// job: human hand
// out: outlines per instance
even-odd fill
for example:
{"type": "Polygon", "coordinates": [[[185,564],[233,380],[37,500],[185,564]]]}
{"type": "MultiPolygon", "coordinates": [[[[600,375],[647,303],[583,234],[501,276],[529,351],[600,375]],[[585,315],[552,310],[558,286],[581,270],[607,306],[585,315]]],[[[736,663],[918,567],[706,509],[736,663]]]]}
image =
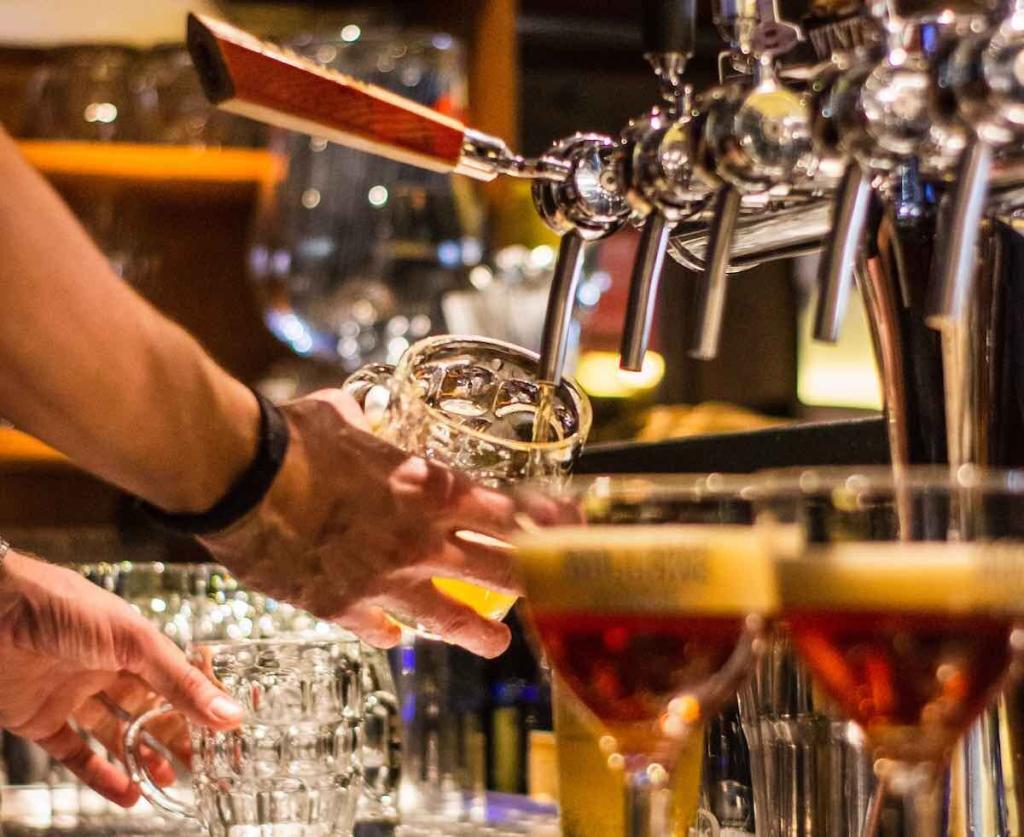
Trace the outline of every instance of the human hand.
{"type": "Polygon", "coordinates": [[[325,390],[282,406],[291,431],[291,443],[281,472],[261,505],[228,531],[202,539],[213,555],[249,586],[337,622],[373,644],[390,647],[400,639],[400,627],[388,616],[389,612],[483,656],[494,657],[507,647],[510,637],[507,626],[487,619],[438,591],[431,581],[433,576],[461,578],[500,592],[519,594],[507,549],[455,537],[458,530],[469,530],[500,539],[511,527],[513,504],[509,497],[475,485],[466,477],[438,463],[409,455],[366,432],[362,411],[351,396],[339,390],[325,390]]]}
{"type": "MultiPolygon", "coordinates": [[[[196,723],[218,729],[231,729],[241,721],[243,710],[189,662],[171,640],[162,635],[125,602],[70,571],[10,551],[0,573],[0,727],[36,743],[101,795],[127,808],[136,802],[140,792],[122,768],[94,752],[71,724],[87,732],[120,759],[124,723],[112,710],[115,706],[136,713],[161,696],[196,723]]],[[[152,750],[145,756],[158,782],[173,782],[173,769],[152,750]]]]}

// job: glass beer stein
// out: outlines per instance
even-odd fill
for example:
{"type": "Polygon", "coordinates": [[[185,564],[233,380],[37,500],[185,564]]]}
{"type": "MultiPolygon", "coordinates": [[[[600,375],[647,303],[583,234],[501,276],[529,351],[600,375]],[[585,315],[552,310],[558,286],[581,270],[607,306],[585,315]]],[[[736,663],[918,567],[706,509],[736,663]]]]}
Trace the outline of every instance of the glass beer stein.
{"type": "MultiPolygon", "coordinates": [[[[420,341],[409,348],[396,366],[374,363],[352,374],[343,385],[361,404],[376,435],[410,453],[441,462],[489,487],[506,488],[527,478],[559,484],[566,479],[591,427],[591,408],[585,395],[569,380],[555,390],[553,407],[550,411],[548,442],[533,443],[535,417],[541,407],[542,389],[537,376],[537,356],[528,350],[500,341],[474,337],[439,336],[420,341]]],[[[514,602],[513,598],[459,580],[438,578],[433,582],[441,591],[491,619],[502,619],[514,602]]],[[[459,533],[472,539],[474,533],[459,533]]]]}
{"type": "MultiPolygon", "coordinates": [[[[541,404],[545,394],[538,378],[538,356],[525,349],[500,341],[474,337],[438,336],[413,344],[394,367],[375,363],[356,372],[345,382],[345,388],[360,402],[376,435],[408,452],[441,462],[485,485],[505,489],[528,477],[558,486],[566,479],[590,429],[591,411],[587,397],[569,380],[553,391],[553,404],[541,404]],[[535,419],[539,411],[550,418],[545,442],[533,443],[535,419]]],[[[417,817],[473,815],[473,801],[465,802],[460,788],[457,719],[451,705],[449,647],[410,629],[401,653],[404,753],[400,801],[403,813],[417,817]]],[[[516,598],[456,579],[434,578],[434,583],[440,591],[491,619],[502,619],[516,598]]],[[[461,537],[484,537],[464,532],[461,537]]]]}
{"type": "Polygon", "coordinates": [[[173,799],[153,782],[140,751],[146,725],[173,710],[167,704],[138,716],[125,731],[125,753],[130,772],[149,802],[170,815],[199,821],[213,837],[243,837],[250,834],[265,837],[332,837],[351,834],[362,781],[359,744],[364,712],[359,641],[339,631],[334,637],[317,634],[287,635],[277,639],[207,641],[189,645],[190,661],[245,708],[243,723],[234,731],[220,732],[189,723],[194,805],[173,799]]]}

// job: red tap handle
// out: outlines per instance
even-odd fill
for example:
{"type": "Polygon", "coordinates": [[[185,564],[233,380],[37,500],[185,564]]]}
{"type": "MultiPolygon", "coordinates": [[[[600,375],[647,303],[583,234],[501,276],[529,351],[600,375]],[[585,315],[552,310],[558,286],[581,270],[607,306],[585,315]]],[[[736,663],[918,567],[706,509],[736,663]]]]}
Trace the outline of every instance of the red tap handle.
{"type": "Polygon", "coordinates": [[[221,108],[275,126],[322,137],[353,148],[424,168],[445,173],[454,171],[460,160],[467,128],[457,120],[380,88],[319,66],[292,53],[265,42],[222,21],[190,13],[188,20],[188,47],[208,100],[221,108]]]}

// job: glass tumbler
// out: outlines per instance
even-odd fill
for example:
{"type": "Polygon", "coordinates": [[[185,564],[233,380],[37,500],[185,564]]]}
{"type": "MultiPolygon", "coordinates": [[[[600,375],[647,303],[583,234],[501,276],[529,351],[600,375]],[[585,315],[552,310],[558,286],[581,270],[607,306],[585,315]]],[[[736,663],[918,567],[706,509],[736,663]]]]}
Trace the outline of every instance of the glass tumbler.
{"type": "MultiPolygon", "coordinates": [[[[27,119],[24,132],[26,138],[53,142],[118,143],[143,141],[139,120],[138,99],[133,89],[138,53],[134,50],[117,46],[81,45],[53,50],[32,81],[28,92],[27,119]]],[[[144,285],[152,276],[156,258],[143,243],[143,232],[140,222],[143,206],[139,196],[111,181],[94,181],[86,187],[73,184],[63,187],[62,196],[108,259],[113,270],[124,279],[136,285],[144,285]]],[[[63,154],[75,154],[74,145],[66,145],[63,154]]]]}
{"type": "MultiPolygon", "coordinates": [[[[548,443],[533,443],[534,421],[543,400],[536,354],[515,345],[477,337],[439,336],[418,342],[407,349],[396,366],[373,364],[355,372],[344,386],[361,403],[375,434],[410,453],[441,462],[489,487],[507,488],[529,477],[557,487],[566,479],[590,429],[591,409],[586,396],[568,379],[554,391],[548,443]]],[[[402,653],[404,739],[403,782],[400,793],[404,810],[452,815],[464,810],[458,794],[455,716],[450,710],[448,647],[410,629],[402,653]]],[[[502,619],[514,603],[513,597],[455,579],[436,578],[433,583],[444,593],[491,619],[502,619]]]]}
{"type": "Polygon", "coordinates": [[[190,723],[193,804],[171,798],[153,782],[139,753],[146,725],[173,710],[168,704],[139,715],[125,731],[125,755],[131,774],[151,804],[173,816],[200,821],[212,837],[328,837],[351,834],[362,781],[360,742],[364,711],[359,641],[339,632],[337,636],[295,635],[273,639],[206,641],[189,644],[190,661],[245,708],[245,719],[235,731],[219,732],[190,723]]]}
{"type": "MultiPolygon", "coordinates": [[[[271,131],[270,146],[288,160],[287,173],[258,206],[249,253],[250,274],[269,330],[297,355],[317,357],[340,366],[347,373],[370,361],[395,362],[409,344],[441,329],[441,295],[462,283],[462,272],[479,262],[482,251],[477,235],[481,210],[474,195],[443,174],[419,169],[292,131],[271,131]]],[[[442,33],[418,33],[366,22],[355,41],[343,40],[335,27],[290,40],[289,47],[323,67],[384,88],[455,117],[464,111],[466,86],[463,53],[456,39],[442,33]]]]}

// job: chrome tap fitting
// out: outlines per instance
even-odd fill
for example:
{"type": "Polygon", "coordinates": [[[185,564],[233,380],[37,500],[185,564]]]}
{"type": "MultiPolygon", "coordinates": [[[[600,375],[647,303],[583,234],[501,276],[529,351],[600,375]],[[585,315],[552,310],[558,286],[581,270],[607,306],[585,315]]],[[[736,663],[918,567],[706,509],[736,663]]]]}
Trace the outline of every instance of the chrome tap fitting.
{"type": "Polygon", "coordinates": [[[689,153],[691,147],[688,134],[692,105],[692,91],[683,81],[685,66],[694,49],[696,17],[695,0],[643,0],[643,12],[645,55],[660,82],[665,104],[631,121],[622,134],[615,158],[616,173],[628,203],[637,217],[643,220],[643,228],[632,272],[620,353],[620,364],[623,369],[637,371],[641,370],[648,343],[669,234],[676,223],[700,210],[711,190],[696,177],[689,153]]]}
{"type": "Polygon", "coordinates": [[[691,159],[692,140],[690,134],[692,120],[689,90],[683,90],[679,108],[657,108],[630,123],[625,130],[615,156],[616,173],[627,200],[635,215],[645,220],[632,275],[620,355],[622,368],[637,371],[641,368],[648,343],[656,297],[669,235],[676,224],[705,208],[715,186],[703,178],[691,159]]]}
{"type": "Polygon", "coordinates": [[[824,157],[831,155],[840,159],[844,171],[831,210],[831,246],[823,248],[818,267],[818,292],[814,321],[814,337],[820,341],[834,342],[845,317],[854,280],[854,270],[871,200],[871,170],[860,162],[856,155],[865,153],[870,147],[859,93],[873,65],[865,61],[856,62],[851,55],[838,56],[829,72],[823,75],[813,87],[813,130],[816,150],[824,157]]]}
{"type": "Polygon", "coordinates": [[[598,134],[578,134],[555,143],[543,157],[564,166],[568,173],[562,180],[534,180],[533,197],[536,208],[551,229],[562,236],[543,329],[540,357],[540,379],[555,385],[561,382],[568,338],[583,255],[583,243],[607,236],[619,229],[629,215],[629,208],[619,190],[611,158],[617,144],[611,137],[598,134]]]}
{"type": "Polygon", "coordinates": [[[738,81],[711,90],[699,104],[701,128],[697,137],[696,159],[700,161],[704,175],[718,187],[714,200],[716,210],[711,224],[705,265],[698,286],[696,332],[691,343],[690,355],[700,359],[711,359],[717,354],[723,316],[732,239],[744,195],[765,193],[776,187],[785,189],[812,176],[817,163],[812,146],[810,108],[806,97],[780,83],[774,68],[774,52],[769,50],[759,56],[754,87],[738,81]]]}
{"type": "Polygon", "coordinates": [[[846,313],[859,248],[871,204],[873,181],[883,186],[910,163],[925,174],[939,179],[950,169],[962,145],[960,128],[944,117],[937,103],[938,94],[936,72],[938,46],[951,23],[883,18],[878,21],[888,36],[880,55],[874,46],[834,56],[835,69],[824,77],[815,97],[815,142],[820,155],[839,154],[845,161],[844,175],[835,196],[832,213],[832,245],[823,252],[818,271],[819,292],[814,321],[814,337],[834,343],[846,313]]]}
{"type": "Polygon", "coordinates": [[[940,328],[961,320],[973,288],[978,236],[988,200],[991,171],[996,150],[1024,137],[1024,2],[1018,1],[1012,13],[992,32],[964,39],[952,54],[947,71],[958,113],[970,130],[968,144],[961,157],[946,219],[946,233],[940,237],[939,267],[929,289],[928,324],[940,328]]]}

